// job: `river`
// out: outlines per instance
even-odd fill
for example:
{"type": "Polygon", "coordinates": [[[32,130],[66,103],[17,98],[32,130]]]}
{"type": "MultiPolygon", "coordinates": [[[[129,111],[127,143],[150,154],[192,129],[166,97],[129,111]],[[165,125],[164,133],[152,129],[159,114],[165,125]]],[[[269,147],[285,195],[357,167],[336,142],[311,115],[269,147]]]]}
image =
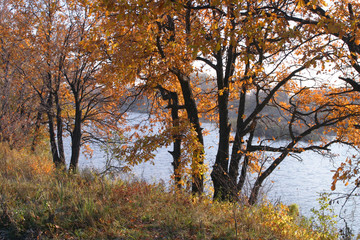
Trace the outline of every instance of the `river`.
{"type": "MultiPolygon", "coordinates": [[[[301,214],[308,217],[311,216],[311,208],[319,208],[318,200],[320,192],[330,192],[333,173],[330,171],[336,169],[340,162],[345,160],[347,156],[354,154],[354,150],[341,145],[334,145],[331,150],[338,155],[331,160],[313,152],[305,152],[298,155],[302,161],[290,156],[284,160],[272,174],[264,185],[263,191],[268,199],[273,202],[281,201],[286,204],[291,204],[295,203],[299,205],[301,214]]],[[[161,148],[157,151],[153,164],[149,162],[139,164],[133,168],[132,173],[136,178],[144,179],[149,182],[158,182],[162,181],[167,185],[170,181],[170,177],[172,173],[172,157],[168,152],[172,147],[167,148],[161,148]]],[[[215,124],[205,123],[202,127],[211,132],[204,138],[206,164],[211,167],[214,162],[217,149],[217,130],[215,124]]],[[[349,225],[355,233],[360,233],[360,210],[356,208],[358,197],[354,197],[349,200],[345,207],[341,212],[341,216],[345,217],[349,225]]],[[[104,165],[104,153],[101,152],[98,147],[94,147],[93,157],[87,160],[82,154],[79,163],[80,168],[102,168],[104,165]]],[[[351,187],[345,187],[342,183],[338,183],[337,189],[332,194],[336,193],[349,192],[351,187]]],[[[335,213],[339,215],[341,203],[332,205],[334,207],[335,213]]],[[[140,119],[144,117],[140,114],[132,113],[136,116],[135,119],[140,119]]],[[[343,226],[343,222],[339,219],[339,227],[343,226]]],[[[209,179],[208,184],[212,184],[209,179]]],[[[336,195],[331,195],[332,199],[336,195]]]]}

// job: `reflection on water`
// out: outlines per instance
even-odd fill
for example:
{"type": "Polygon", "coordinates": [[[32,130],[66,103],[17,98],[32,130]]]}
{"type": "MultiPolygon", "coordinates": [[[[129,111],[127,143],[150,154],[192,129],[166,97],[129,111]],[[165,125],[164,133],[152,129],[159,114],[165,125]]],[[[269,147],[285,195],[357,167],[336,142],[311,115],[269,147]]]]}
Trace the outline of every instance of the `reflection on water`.
{"type": "MultiPolygon", "coordinates": [[[[353,150],[340,145],[336,145],[331,148],[338,156],[331,162],[326,158],[313,152],[305,152],[298,155],[302,158],[302,162],[293,157],[286,158],[272,174],[265,185],[264,190],[268,198],[273,201],[281,201],[286,204],[290,204],[295,203],[299,205],[301,213],[306,216],[310,216],[311,212],[311,208],[319,208],[317,200],[320,192],[330,192],[332,177],[332,170],[336,169],[336,166],[348,156],[352,155],[353,150]]],[[[133,174],[137,177],[152,182],[164,181],[165,183],[169,183],[172,172],[172,157],[168,152],[172,147],[168,148],[159,148],[156,155],[153,164],[149,162],[138,165],[133,168],[133,174]]],[[[205,162],[210,167],[214,164],[217,147],[217,132],[214,124],[203,124],[204,128],[210,131],[210,134],[204,137],[205,147],[205,162]]],[[[341,215],[346,216],[355,233],[360,232],[360,211],[356,207],[356,199],[352,198],[347,204],[345,210],[341,215]]],[[[80,167],[102,168],[104,165],[104,154],[96,147],[94,147],[94,154],[92,159],[87,159],[82,155],[79,163],[80,167]]],[[[346,188],[339,183],[335,192],[349,192],[351,188],[350,185],[346,188]]],[[[341,204],[334,204],[335,212],[337,215],[341,207],[341,204]]]]}

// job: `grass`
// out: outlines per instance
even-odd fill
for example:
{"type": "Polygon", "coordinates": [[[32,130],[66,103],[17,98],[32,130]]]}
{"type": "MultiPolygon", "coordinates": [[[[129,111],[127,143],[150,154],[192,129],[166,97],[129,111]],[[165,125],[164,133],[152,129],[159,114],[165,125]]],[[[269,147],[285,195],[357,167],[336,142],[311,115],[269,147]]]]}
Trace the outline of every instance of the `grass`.
{"type": "Polygon", "coordinates": [[[293,213],[284,205],[274,206],[268,203],[252,207],[235,203],[224,203],[212,202],[208,197],[193,197],[184,192],[169,191],[162,185],[151,185],[141,181],[133,181],[111,180],[104,178],[99,178],[91,174],[69,175],[55,171],[49,159],[43,154],[37,154],[33,155],[25,151],[10,150],[6,145],[0,143],[0,239],[336,239],[336,236],[314,231],[309,222],[293,213]]]}

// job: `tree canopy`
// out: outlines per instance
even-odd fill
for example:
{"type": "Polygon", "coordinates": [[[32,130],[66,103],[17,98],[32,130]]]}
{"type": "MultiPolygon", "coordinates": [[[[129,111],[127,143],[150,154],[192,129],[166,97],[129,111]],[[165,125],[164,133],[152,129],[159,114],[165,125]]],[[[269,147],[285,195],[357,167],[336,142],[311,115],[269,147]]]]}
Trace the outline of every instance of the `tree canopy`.
{"type": "MultiPolygon", "coordinates": [[[[343,63],[348,55],[341,47],[339,41],[344,39],[344,34],[334,32],[337,25],[328,19],[330,15],[323,12],[324,2],[284,1],[180,1],[149,2],[139,1],[124,2],[100,1],[97,9],[106,14],[110,20],[106,28],[116,47],[130,40],[130,49],[140,50],[141,55],[134,55],[130,62],[120,61],[127,66],[118,69],[136,68],[138,77],[148,89],[155,89],[159,85],[177,94],[181,105],[190,106],[195,112],[187,110],[186,117],[199,137],[201,133],[196,115],[217,122],[219,129],[218,151],[211,174],[215,190],[214,198],[227,199],[239,196],[249,172],[257,172],[258,176],[248,197],[251,204],[256,201],[259,189],[263,182],[287,156],[307,151],[329,151],[330,145],[337,143],[352,144],[353,139],[349,138],[349,125],[353,126],[358,114],[356,109],[357,97],[348,91],[346,85],[331,85],[335,78],[328,80],[328,76],[337,76],[341,71],[340,67],[331,67],[343,63]],[[280,133],[269,138],[255,138],[255,132],[264,127],[269,128],[281,128],[280,133]],[[229,119],[229,112],[236,112],[236,122],[232,135],[229,119]],[[265,110],[271,108],[281,113],[275,118],[265,110]],[[309,140],[309,135],[322,135],[318,141],[309,140]],[[207,79],[199,78],[205,71],[209,72],[207,79]],[[333,137],[324,137],[331,132],[337,132],[333,137]],[[279,138],[287,140],[277,145],[279,138]]],[[[329,11],[335,12],[341,5],[335,4],[329,11]]],[[[113,53],[120,58],[123,54],[116,53],[120,48],[113,53]]],[[[203,146],[201,137],[196,140],[203,146]]]]}

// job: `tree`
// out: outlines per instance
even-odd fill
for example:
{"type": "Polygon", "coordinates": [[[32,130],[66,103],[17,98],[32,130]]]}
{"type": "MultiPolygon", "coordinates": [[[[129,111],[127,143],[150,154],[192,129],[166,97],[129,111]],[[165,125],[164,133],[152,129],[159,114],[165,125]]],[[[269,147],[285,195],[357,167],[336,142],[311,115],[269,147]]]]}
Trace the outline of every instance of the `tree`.
{"type": "MultiPolygon", "coordinates": [[[[311,2],[309,1],[298,2],[298,11],[303,13],[307,18],[302,18],[296,17],[292,14],[283,12],[279,13],[292,21],[301,23],[313,32],[316,32],[324,35],[326,39],[331,40],[331,47],[332,51],[328,54],[327,59],[335,68],[340,74],[339,79],[344,83],[335,95],[340,98],[341,97],[354,102],[354,106],[348,105],[353,108],[354,114],[342,125],[333,130],[340,135],[356,149],[359,147],[358,117],[356,104],[359,98],[360,87],[358,79],[360,72],[359,58],[360,50],[359,45],[360,41],[358,17],[360,10],[360,4],[356,1],[339,1],[328,6],[324,3],[320,1],[311,2]]],[[[353,181],[355,188],[359,186],[358,166],[359,162],[355,155],[345,160],[337,170],[334,175],[334,179],[332,188],[334,191],[337,180],[341,180],[345,182],[353,181]]]]}
{"type": "Polygon", "coordinates": [[[20,36],[23,32],[24,28],[23,24],[25,20],[22,15],[17,15],[11,7],[12,1],[2,1],[0,8],[0,30],[1,34],[0,45],[0,131],[0,139],[9,143],[11,147],[30,147],[34,150],[43,131],[40,127],[41,116],[39,116],[37,109],[38,104],[36,97],[31,88],[23,79],[23,68],[26,67],[27,61],[23,56],[21,49],[27,43],[20,36]]]}
{"type": "Polygon", "coordinates": [[[338,91],[328,87],[311,75],[305,74],[304,70],[317,70],[319,66],[325,68],[325,62],[331,50],[332,41],[324,41],[323,34],[304,27],[304,22],[294,20],[282,12],[290,12],[296,16],[299,3],[287,1],[280,2],[266,1],[178,1],[149,3],[142,1],[118,4],[104,1],[104,6],[109,12],[110,19],[117,18],[112,33],[116,36],[127,33],[132,43],[131,52],[138,63],[130,62],[128,66],[136,66],[138,75],[150,89],[159,84],[163,87],[172,86],[171,91],[181,93],[189,122],[193,125],[198,137],[198,142],[203,146],[199,121],[199,113],[216,114],[219,128],[219,142],[217,154],[211,175],[215,190],[214,198],[224,200],[237,199],[242,192],[245,180],[253,170],[258,174],[248,198],[251,204],[255,203],[262,183],[278,166],[287,156],[305,151],[328,151],[331,144],[345,141],[342,136],[332,139],[322,138],[320,142],[307,141],[307,145],[303,143],[309,135],[320,132],[327,133],[331,126],[338,126],[357,113],[347,106],[356,104],[354,100],[338,97],[331,93],[338,91]],[[194,67],[198,61],[212,70],[212,75],[208,80],[213,83],[216,89],[215,94],[191,94],[199,91],[201,85],[198,79],[189,77],[201,74],[203,69],[194,67]],[[255,133],[263,125],[270,127],[280,122],[284,128],[281,134],[270,139],[254,139],[255,133]],[[231,127],[229,123],[229,113],[232,109],[232,102],[237,102],[237,123],[234,129],[235,135],[232,146],[231,127]],[[267,114],[265,108],[276,108],[282,114],[278,120],[267,114]],[[249,93],[254,93],[256,103],[254,108],[245,113],[249,105],[249,93]],[[288,95],[287,102],[279,102],[277,95],[288,95]],[[288,138],[279,145],[277,139],[284,136],[288,138]],[[303,86],[306,81],[313,81],[313,85],[303,86]],[[309,95],[314,97],[312,103],[307,100],[309,95]],[[209,105],[204,103],[204,95],[209,105]]]}
{"type": "MultiPolygon", "coordinates": [[[[206,20],[202,29],[209,30],[204,32],[204,37],[209,36],[207,41],[213,44],[205,51],[200,51],[197,58],[215,70],[218,91],[219,135],[219,145],[218,152],[211,176],[214,184],[215,192],[214,198],[225,199],[231,199],[241,192],[250,162],[259,167],[257,177],[249,197],[249,201],[252,205],[256,201],[260,187],[264,181],[289,154],[309,150],[327,149],[330,144],[340,141],[342,139],[326,140],[320,144],[311,143],[306,147],[298,147],[300,141],[313,132],[345,120],[350,114],[339,110],[342,114],[330,114],[337,100],[325,97],[318,102],[314,102],[311,111],[299,97],[305,92],[317,95],[320,91],[309,91],[305,88],[297,86],[297,82],[301,81],[299,74],[304,70],[315,66],[323,57],[323,52],[327,45],[315,34],[305,34],[300,25],[291,25],[286,18],[278,17],[272,9],[276,7],[286,9],[295,8],[291,3],[255,2],[235,2],[229,3],[225,2],[217,5],[205,4],[193,7],[194,11],[202,12],[206,20]],[[271,146],[279,136],[274,136],[274,139],[254,141],[254,135],[258,122],[270,123],[275,120],[263,113],[266,106],[274,107],[285,113],[280,121],[288,123],[288,133],[289,141],[278,147],[271,146]],[[239,100],[238,116],[234,142],[230,157],[230,127],[228,119],[229,101],[232,97],[239,100]],[[256,98],[256,107],[246,116],[244,115],[249,91],[254,91],[256,98]],[[277,103],[276,95],[284,91],[289,97],[289,103],[277,103]],[[264,152],[278,152],[278,155],[266,156],[270,160],[261,162],[257,157],[264,152]],[[305,129],[295,135],[294,129],[297,124],[305,129]],[[241,159],[242,163],[241,175],[239,171],[241,159]]],[[[307,79],[303,76],[302,81],[307,79]]]]}
{"type": "MultiPolygon", "coordinates": [[[[106,28],[109,33],[112,37],[110,42],[114,47],[112,55],[113,62],[117,64],[119,71],[129,72],[125,75],[142,80],[141,84],[152,94],[156,88],[166,89],[181,97],[179,100],[180,107],[186,109],[189,131],[196,134],[196,143],[192,144],[194,150],[190,152],[192,164],[192,191],[200,194],[203,190],[203,169],[202,171],[204,149],[203,144],[203,136],[198,109],[190,77],[192,70],[190,55],[187,45],[182,44],[185,38],[189,41],[195,41],[190,37],[190,9],[182,8],[177,13],[173,7],[178,3],[162,2],[146,3],[143,1],[134,1],[115,4],[111,2],[105,2],[102,6],[100,1],[99,11],[107,12],[109,18],[106,28]],[[130,59],[123,58],[122,46],[127,46],[128,52],[130,59]]],[[[157,112],[157,118],[162,119],[161,114],[163,113],[157,112]]],[[[179,131],[172,136],[181,136],[179,131]]],[[[168,128],[176,128],[176,125],[168,128]]],[[[161,141],[165,144],[166,141],[161,141]]]]}
{"type": "Polygon", "coordinates": [[[50,144],[53,160],[56,166],[65,168],[65,156],[63,138],[69,134],[71,138],[71,155],[69,171],[76,172],[77,168],[81,146],[90,141],[101,142],[105,139],[111,138],[112,134],[121,132],[119,121],[121,114],[120,108],[122,93],[124,87],[108,78],[104,70],[108,60],[104,53],[108,50],[103,48],[101,32],[96,32],[96,27],[100,24],[101,16],[92,15],[86,3],[77,1],[59,1],[53,0],[23,1],[18,0],[11,3],[11,10],[23,20],[18,24],[22,31],[13,37],[20,39],[24,44],[18,46],[21,53],[21,58],[24,63],[21,67],[21,78],[23,82],[30,86],[38,101],[37,111],[47,124],[50,144]]]}

